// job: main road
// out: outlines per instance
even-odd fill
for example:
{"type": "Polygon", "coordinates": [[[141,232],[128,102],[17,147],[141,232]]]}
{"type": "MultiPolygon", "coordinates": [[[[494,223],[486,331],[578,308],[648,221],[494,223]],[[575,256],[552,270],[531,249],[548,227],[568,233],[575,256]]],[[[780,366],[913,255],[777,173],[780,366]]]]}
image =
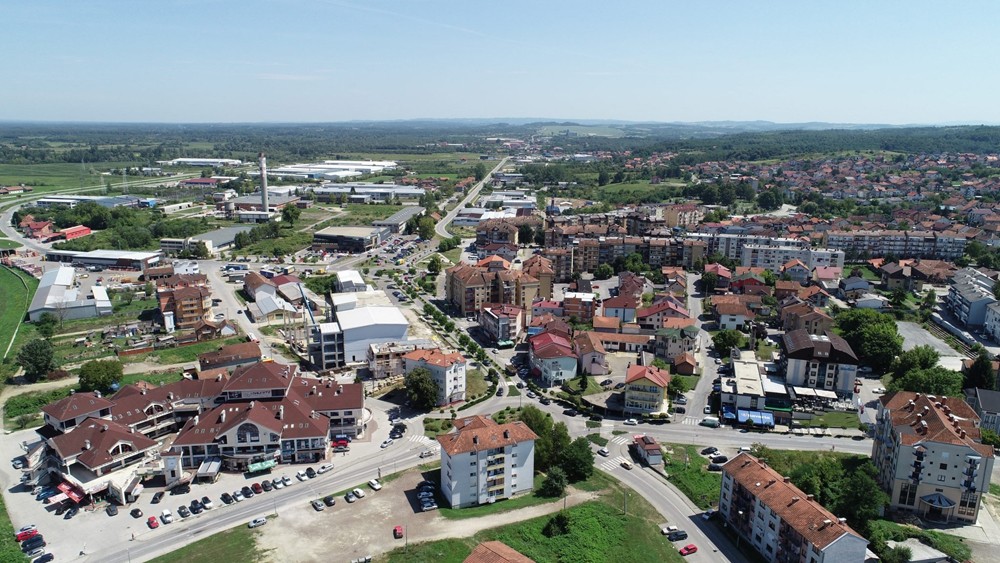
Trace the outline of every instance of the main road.
{"type": "Polygon", "coordinates": [[[446,239],[452,236],[447,230],[447,228],[457,215],[467,204],[475,199],[487,181],[506,164],[510,157],[505,157],[480,181],[472,188],[464,199],[460,202],[450,211],[442,219],[435,227],[436,234],[446,239]]]}

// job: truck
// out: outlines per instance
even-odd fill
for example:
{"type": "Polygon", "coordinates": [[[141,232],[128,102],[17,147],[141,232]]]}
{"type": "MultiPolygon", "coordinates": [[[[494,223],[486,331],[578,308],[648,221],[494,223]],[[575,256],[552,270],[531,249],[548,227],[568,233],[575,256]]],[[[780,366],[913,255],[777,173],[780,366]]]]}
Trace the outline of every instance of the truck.
{"type": "Polygon", "coordinates": [[[246,264],[238,264],[232,263],[228,264],[224,267],[224,271],[244,271],[249,269],[246,264]]]}

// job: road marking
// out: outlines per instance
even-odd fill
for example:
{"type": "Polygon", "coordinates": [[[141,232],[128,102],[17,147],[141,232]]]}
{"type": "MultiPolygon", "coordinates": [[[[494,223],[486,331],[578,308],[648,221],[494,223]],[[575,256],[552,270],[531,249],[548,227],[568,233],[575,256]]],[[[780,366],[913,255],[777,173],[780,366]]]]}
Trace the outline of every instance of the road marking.
{"type": "Polygon", "coordinates": [[[620,435],[612,438],[610,441],[612,444],[623,445],[629,443],[629,438],[625,436],[620,435]]]}

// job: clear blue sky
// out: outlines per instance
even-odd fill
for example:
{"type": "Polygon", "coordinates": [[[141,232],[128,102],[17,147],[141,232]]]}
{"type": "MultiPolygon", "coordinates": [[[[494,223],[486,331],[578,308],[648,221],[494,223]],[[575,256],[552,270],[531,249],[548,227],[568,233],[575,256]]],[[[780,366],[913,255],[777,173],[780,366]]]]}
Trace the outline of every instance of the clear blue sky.
{"type": "Polygon", "coordinates": [[[1000,75],[994,66],[1000,49],[1000,2],[839,1],[673,2],[418,0],[254,0],[232,1],[210,0],[38,0],[6,3],[0,13],[0,30],[5,52],[0,60],[0,119],[98,121],[241,122],[480,117],[527,117],[669,121],[733,120],[816,121],[863,123],[1000,123],[1000,75]]]}

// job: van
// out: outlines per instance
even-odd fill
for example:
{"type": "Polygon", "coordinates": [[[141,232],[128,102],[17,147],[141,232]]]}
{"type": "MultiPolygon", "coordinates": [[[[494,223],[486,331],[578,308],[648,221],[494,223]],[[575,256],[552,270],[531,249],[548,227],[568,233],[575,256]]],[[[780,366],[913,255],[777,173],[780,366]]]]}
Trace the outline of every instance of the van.
{"type": "Polygon", "coordinates": [[[720,420],[716,417],[707,416],[702,419],[700,425],[714,428],[718,428],[720,425],[720,420]]]}

